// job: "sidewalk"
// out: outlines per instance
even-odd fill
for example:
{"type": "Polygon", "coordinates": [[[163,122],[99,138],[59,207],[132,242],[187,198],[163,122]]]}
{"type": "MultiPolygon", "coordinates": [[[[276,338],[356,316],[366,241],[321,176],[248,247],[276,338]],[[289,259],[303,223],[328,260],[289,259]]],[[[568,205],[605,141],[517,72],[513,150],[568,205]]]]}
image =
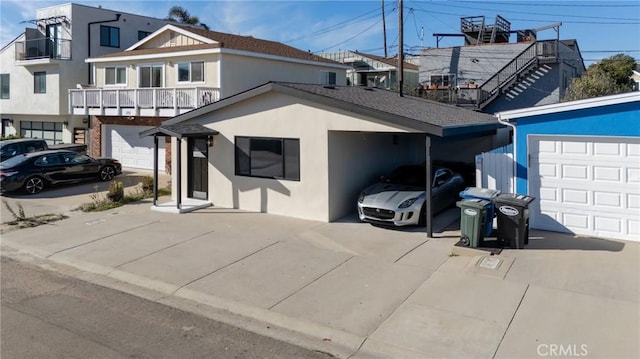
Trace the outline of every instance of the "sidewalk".
{"type": "Polygon", "coordinates": [[[10,232],[2,235],[2,254],[53,268],[75,276],[312,349],[324,351],[342,358],[414,358],[437,357],[464,358],[528,358],[563,355],[615,358],[640,358],[640,244],[570,236],[545,232],[531,232],[530,245],[521,251],[507,250],[487,260],[481,255],[451,256],[451,249],[459,236],[457,232],[438,233],[439,238],[427,239],[421,230],[390,230],[348,220],[330,224],[220,208],[210,208],[180,215],[151,212],[149,201],[100,213],[80,214],[50,225],[10,232]]]}

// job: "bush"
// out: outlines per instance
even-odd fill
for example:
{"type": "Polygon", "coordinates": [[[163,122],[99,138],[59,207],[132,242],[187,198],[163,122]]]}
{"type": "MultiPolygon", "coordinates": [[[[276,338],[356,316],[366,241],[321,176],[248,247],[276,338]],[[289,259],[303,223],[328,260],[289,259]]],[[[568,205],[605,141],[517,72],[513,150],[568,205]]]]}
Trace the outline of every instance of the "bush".
{"type": "Polygon", "coordinates": [[[124,186],[122,182],[120,181],[113,181],[110,186],[107,194],[107,198],[113,202],[120,202],[124,197],[124,186]]]}
{"type": "Polygon", "coordinates": [[[154,177],[152,176],[145,176],[141,178],[141,180],[142,188],[144,192],[153,192],[154,186],[154,177]]]}

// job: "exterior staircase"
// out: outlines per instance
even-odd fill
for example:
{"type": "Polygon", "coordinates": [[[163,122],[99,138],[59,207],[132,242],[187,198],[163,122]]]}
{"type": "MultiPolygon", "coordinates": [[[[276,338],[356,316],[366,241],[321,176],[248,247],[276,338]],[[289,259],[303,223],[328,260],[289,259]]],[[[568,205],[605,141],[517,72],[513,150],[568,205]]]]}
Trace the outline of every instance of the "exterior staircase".
{"type": "Polygon", "coordinates": [[[541,41],[533,43],[524,50],[510,62],[481,85],[477,90],[476,110],[481,110],[501,95],[508,92],[523,79],[538,68],[541,63],[556,62],[556,52],[555,41],[541,41]]]}

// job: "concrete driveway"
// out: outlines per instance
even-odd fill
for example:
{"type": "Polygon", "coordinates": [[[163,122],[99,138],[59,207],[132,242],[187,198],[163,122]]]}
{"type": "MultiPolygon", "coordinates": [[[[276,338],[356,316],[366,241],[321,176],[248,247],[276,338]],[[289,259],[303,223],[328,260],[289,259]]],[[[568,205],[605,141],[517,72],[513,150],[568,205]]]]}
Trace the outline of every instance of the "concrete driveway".
{"type": "MultiPolygon", "coordinates": [[[[22,206],[27,216],[31,216],[45,214],[67,214],[76,209],[82,204],[92,202],[92,196],[105,196],[111,182],[87,181],[74,184],[64,185],[47,188],[38,194],[32,195],[28,195],[22,192],[17,192],[3,193],[0,197],[4,203],[5,200],[16,212],[18,209],[18,203],[22,206]]],[[[153,175],[152,171],[124,168],[122,174],[116,177],[116,180],[123,182],[126,191],[132,191],[138,188],[142,177],[153,175]]],[[[6,207],[2,202],[0,213],[0,222],[8,221],[13,219],[6,207]]],[[[170,180],[170,175],[160,175],[159,187],[166,187],[170,180]]]]}
{"type": "Polygon", "coordinates": [[[149,211],[150,201],[97,213],[84,213],[53,224],[8,232],[2,236],[2,254],[51,268],[88,280],[302,346],[349,358],[534,358],[564,354],[594,358],[640,358],[640,243],[616,241],[537,231],[531,232],[530,243],[524,250],[505,250],[496,257],[477,251],[457,256],[450,254],[460,232],[445,230],[436,233],[438,238],[428,239],[423,231],[412,229],[391,230],[360,223],[351,217],[331,224],[215,207],[180,215],[149,211]]]}

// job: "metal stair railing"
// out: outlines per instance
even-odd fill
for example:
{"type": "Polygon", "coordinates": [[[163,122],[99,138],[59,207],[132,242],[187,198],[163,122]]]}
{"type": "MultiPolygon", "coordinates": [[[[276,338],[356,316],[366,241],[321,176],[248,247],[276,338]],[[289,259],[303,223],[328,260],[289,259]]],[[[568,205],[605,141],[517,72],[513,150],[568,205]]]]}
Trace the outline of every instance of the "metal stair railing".
{"type": "Polygon", "coordinates": [[[477,100],[477,108],[481,109],[494,99],[501,94],[501,90],[511,85],[517,79],[518,75],[528,70],[537,64],[538,57],[537,48],[537,43],[533,43],[489,79],[479,86],[477,100]]]}

